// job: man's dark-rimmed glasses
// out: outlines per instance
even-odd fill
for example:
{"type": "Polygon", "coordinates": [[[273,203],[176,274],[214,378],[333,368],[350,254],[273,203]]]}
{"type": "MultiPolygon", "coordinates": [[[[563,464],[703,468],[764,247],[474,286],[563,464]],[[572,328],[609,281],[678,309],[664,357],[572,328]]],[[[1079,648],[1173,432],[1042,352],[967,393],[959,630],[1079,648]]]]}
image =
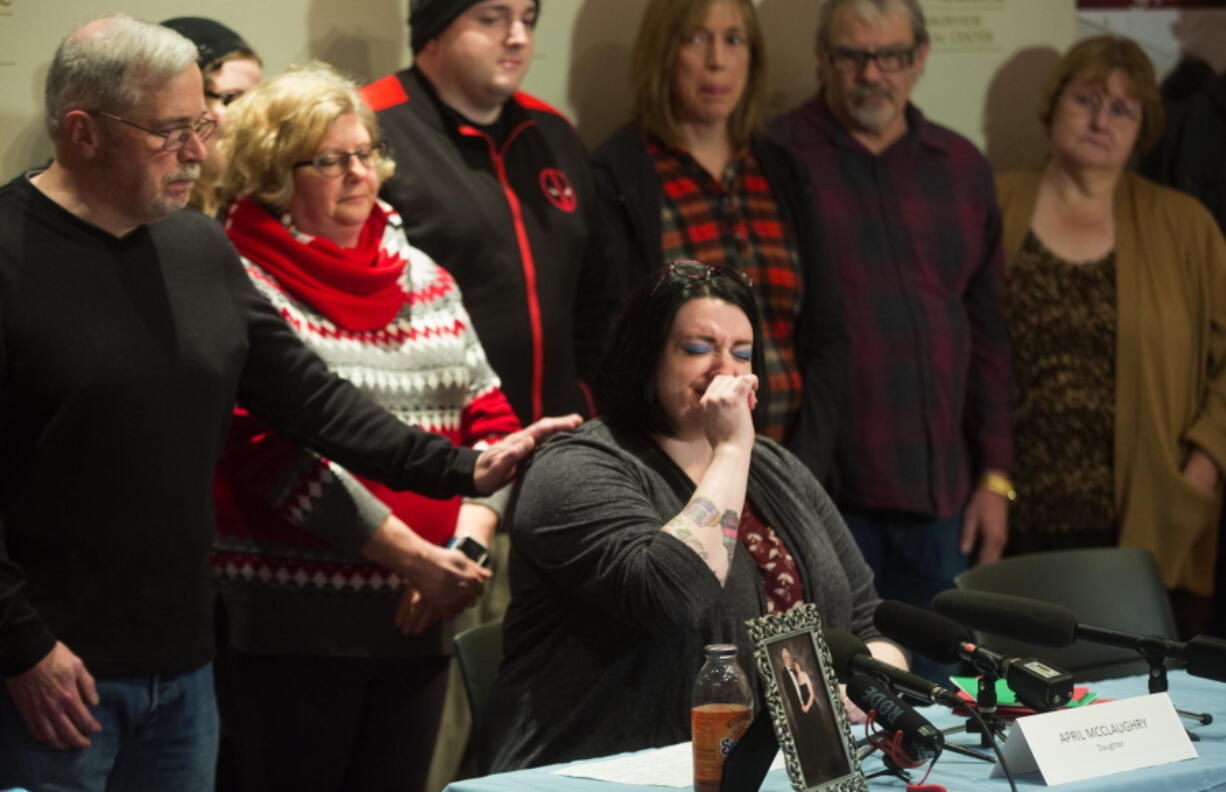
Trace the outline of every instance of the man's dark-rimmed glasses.
{"type": "Polygon", "coordinates": [[[830,63],[836,71],[844,73],[857,73],[864,69],[870,61],[875,62],[878,69],[884,73],[892,73],[902,71],[913,66],[918,46],[906,48],[897,47],[873,51],[843,47],[834,47],[828,56],[830,63]]]}
{"type": "Polygon", "coordinates": [[[234,101],[241,97],[245,92],[241,90],[237,90],[220,93],[214,92],[206,89],[204,92],[205,97],[211,100],[219,102],[224,106],[228,106],[234,101]]]}

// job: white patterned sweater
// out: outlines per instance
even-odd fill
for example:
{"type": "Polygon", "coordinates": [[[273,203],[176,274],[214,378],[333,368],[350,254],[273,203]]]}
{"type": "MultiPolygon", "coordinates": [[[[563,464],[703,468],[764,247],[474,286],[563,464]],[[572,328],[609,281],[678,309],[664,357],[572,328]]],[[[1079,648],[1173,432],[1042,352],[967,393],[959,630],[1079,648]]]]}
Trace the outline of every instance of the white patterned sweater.
{"type": "MultiPolygon", "coordinates": [[[[214,487],[219,527],[211,563],[229,613],[232,642],[247,651],[370,653],[363,630],[378,630],[380,642],[389,639],[390,614],[403,583],[394,572],[360,558],[359,549],[391,511],[422,536],[440,545],[453,535],[461,499],[437,500],[395,491],[351,473],[295,444],[237,407],[227,447],[220,461],[214,487]],[[320,620],[337,622],[327,628],[340,636],[326,636],[320,620]],[[366,625],[373,613],[383,624],[366,625]],[[360,604],[374,598],[380,607],[360,604]]],[[[300,337],[337,374],[352,382],[402,421],[445,436],[458,444],[482,447],[519,427],[474,331],[452,276],[406,240],[399,215],[383,204],[389,220],[382,241],[384,252],[407,261],[400,284],[407,298],[399,314],[383,329],[355,332],[342,329],[294,295],[245,254],[242,260],[248,275],[300,337]]],[[[391,642],[390,652],[416,654],[408,643],[391,642]]],[[[305,245],[312,237],[286,226],[305,245]]],[[[498,510],[498,500],[484,501],[498,510]]]]}

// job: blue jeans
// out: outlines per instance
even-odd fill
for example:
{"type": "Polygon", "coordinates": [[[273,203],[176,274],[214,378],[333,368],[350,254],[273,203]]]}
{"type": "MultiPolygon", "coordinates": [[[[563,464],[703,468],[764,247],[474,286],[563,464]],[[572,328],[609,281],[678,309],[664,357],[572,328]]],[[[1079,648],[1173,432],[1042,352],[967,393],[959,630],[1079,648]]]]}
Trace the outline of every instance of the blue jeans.
{"type": "MultiPolygon", "coordinates": [[[[896,514],[845,507],[840,511],[873,573],[878,594],[884,599],[893,599],[923,608],[930,608],[932,599],[936,594],[954,587],[953,579],[968,567],[969,557],[959,551],[962,516],[925,519],[896,514]]],[[[917,654],[912,657],[912,671],[948,687],[948,676],[958,673],[960,664],[943,664],[917,654]]]]}
{"type": "Polygon", "coordinates": [[[103,730],[90,736],[89,748],[64,752],[34,739],[28,732],[5,687],[0,685],[0,790],[15,786],[49,792],[122,792],[148,790],[173,790],[177,792],[213,792],[219,733],[211,663],[195,671],[169,676],[96,678],[100,705],[90,709],[103,730]]]}

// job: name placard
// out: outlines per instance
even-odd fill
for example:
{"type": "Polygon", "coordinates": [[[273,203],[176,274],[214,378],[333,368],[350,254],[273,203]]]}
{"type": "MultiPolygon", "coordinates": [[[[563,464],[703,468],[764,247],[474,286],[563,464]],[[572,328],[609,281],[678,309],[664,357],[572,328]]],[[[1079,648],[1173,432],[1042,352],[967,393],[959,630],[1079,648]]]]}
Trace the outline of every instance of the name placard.
{"type": "MultiPolygon", "coordinates": [[[[1018,774],[1038,769],[1049,786],[1194,758],[1197,754],[1167,694],[1159,693],[1079,708],[1034,715],[1017,719],[1002,750],[1012,772],[1018,774]]],[[[993,778],[1004,774],[997,764],[990,773],[993,778]]]]}

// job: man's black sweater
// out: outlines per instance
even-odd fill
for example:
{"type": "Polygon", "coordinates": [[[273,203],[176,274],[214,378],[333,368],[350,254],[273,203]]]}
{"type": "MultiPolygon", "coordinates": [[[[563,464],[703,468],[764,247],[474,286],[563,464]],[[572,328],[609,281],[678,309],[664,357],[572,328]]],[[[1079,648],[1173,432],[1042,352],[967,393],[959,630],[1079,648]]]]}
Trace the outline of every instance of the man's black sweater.
{"type": "Polygon", "coordinates": [[[264,422],[361,474],[433,496],[473,493],[474,453],[402,424],[327,371],[252,287],[218,224],[192,211],[179,212],[118,238],[81,220],[47,198],[23,176],[0,189],[0,676],[22,673],[62,640],[97,675],[169,674],[197,668],[212,657],[211,601],[206,563],[213,530],[212,475],[236,399],[264,422]]]}

